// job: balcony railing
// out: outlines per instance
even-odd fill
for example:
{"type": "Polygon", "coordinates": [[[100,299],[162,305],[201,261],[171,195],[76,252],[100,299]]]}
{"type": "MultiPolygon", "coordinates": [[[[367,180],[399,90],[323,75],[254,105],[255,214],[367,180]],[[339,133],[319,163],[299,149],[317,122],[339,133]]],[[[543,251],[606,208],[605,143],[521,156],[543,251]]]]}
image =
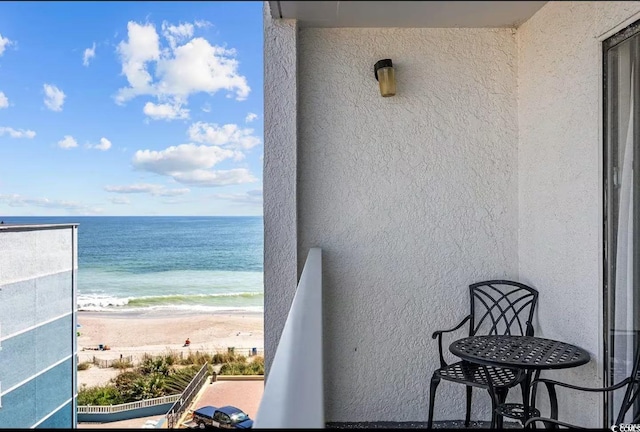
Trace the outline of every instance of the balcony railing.
{"type": "Polygon", "coordinates": [[[322,257],[320,248],[312,248],[309,252],[267,379],[264,391],[254,424],[254,428],[325,428],[324,406],[322,330],[322,257]]]}
{"type": "Polygon", "coordinates": [[[78,414],[111,414],[136,409],[148,407],[170,403],[179,400],[182,394],[177,394],[158,398],[148,399],[124,404],[101,406],[78,406],[77,409],[78,414]]]}

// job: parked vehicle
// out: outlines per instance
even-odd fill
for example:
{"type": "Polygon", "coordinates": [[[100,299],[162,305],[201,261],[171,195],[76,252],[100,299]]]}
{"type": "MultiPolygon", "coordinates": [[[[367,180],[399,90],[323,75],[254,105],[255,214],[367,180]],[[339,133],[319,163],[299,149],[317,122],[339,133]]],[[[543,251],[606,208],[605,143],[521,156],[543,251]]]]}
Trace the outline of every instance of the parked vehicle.
{"type": "Polygon", "coordinates": [[[198,428],[203,429],[210,427],[225,429],[248,429],[253,427],[253,420],[239,408],[232,406],[226,406],[217,408],[212,406],[204,406],[194,411],[192,420],[198,428]]]}

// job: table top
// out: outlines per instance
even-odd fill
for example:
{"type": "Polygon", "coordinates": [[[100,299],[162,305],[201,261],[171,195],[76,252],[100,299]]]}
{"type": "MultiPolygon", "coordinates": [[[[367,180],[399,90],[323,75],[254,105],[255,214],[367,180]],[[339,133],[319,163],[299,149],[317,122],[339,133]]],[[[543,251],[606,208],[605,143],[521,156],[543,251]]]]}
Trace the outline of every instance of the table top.
{"type": "Polygon", "coordinates": [[[568,368],[582,365],[590,362],[590,354],[581,348],[567,343],[554,340],[528,336],[494,335],[490,336],[473,336],[461,339],[452,343],[449,348],[453,354],[465,360],[486,365],[525,369],[557,369],[568,368]]]}

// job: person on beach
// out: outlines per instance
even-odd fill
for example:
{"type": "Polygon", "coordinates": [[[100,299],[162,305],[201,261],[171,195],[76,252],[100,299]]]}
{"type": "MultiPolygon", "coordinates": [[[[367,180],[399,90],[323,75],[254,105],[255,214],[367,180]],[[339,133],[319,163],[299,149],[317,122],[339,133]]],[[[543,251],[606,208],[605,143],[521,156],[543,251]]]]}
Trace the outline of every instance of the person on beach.
{"type": "Polygon", "coordinates": [[[187,338],[184,344],[185,347],[188,347],[190,344],[190,340],[191,339],[187,338]]]}

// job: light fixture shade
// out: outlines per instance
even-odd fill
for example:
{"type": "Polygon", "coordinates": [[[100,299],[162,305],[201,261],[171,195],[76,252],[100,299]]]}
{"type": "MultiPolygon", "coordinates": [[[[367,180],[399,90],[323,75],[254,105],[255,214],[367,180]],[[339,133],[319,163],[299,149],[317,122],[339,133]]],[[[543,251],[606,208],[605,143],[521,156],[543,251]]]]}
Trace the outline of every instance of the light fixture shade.
{"type": "Polygon", "coordinates": [[[380,92],[383,97],[395,96],[396,92],[396,88],[395,75],[392,60],[390,59],[384,59],[378,61],[374,66],[374,72],[375,76],[379,83],[380,92]]]}

